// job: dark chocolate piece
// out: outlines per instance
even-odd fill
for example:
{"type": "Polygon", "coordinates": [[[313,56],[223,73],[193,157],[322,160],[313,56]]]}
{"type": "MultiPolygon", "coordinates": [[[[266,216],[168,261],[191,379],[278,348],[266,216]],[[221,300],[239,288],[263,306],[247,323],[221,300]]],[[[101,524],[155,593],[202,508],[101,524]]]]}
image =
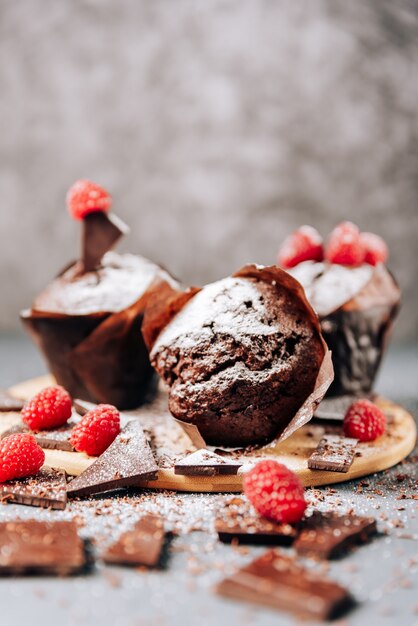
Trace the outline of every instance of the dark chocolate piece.
{"type": "Polygon", "coordinates": [[[355,448],[358,442],[358,439],[344,437],[337,435],[324,435],[321,439],[317,447],[308,460],[308,468],[314,470],[336,471],[344,473],[348,471],[352,464],[355,456],[355,448]]]}
{"type": "Polygon", "coordinates": [[[0,389],[0,412],[20,412],[24,405],[24,401],[11,395],[8,391],[0,389]]]}
{"type": "Polygon", "coordinates": [[[350,514],[341,516],[333,513],[325,513],[315,512],[312,516],[303,521],[299,535],[294,543],[294,547],[299,554],[325,559],[330,559],[339,556],[354,546],[367,542],[372,535],[376,533],[376,521],[372,518],[368,518],[350,514]]]}
{"type": "Polygon", "coordinates": [[[193,476],[205,476],[228,475],[236,474],[243,463],[226,458],[204,449],[201,449],[188,455],[176,463],[174,467],[174,473],[178,475],[193,476]]]}
{"type": "Polygon", "coordinates": [[[39,446],[45,449],[50,449],[67,451],[71,452],[75,450],[70,442],[71,433],[76,422],[70,421],[64,426],[54,429],[35,432],[30,430],[25,424],[18,424],[5,431],[0,436],[0,440],[10,435],[20,433],[29,433],[34,436],[39,446]]]}
{"type": "Polygon", "coordinates": [[[0,522],[0,575],[43,574],[64,576],[81,572],[86,564],[86,555],[84,545],[77,532],[77,525],[71,521],[44,522],[32,520],[21,521],[0,522]]]}
{"type": "Polygon", "coordinates": [[[123,429],[114,441],[100,457],[80,475],[72,480],[68,485],[67,492],[70,497],[91,495],[135,485],[142,481],[148,481],[157,479],[158,468],[152,452],[141,426],[137,420],[132,420],[123,429]]]}
{"type": "Polygon", "coordinates": [[[118,240],[130,230],[128,226],[114,214],[109,214],[102,211],[98,211],[89,214],[83,218],[82,247],[82,258],[83,268],[86,273],[95,270],[99,265],[105,253],[112,249],[118,240]]]}
{"type": "Polygon", "coordinates": [[[248,517],[237,514],[231,516],[226,519],[221,518],[216,520],[215,525],[215,529],[218,534],[219,540],[225,543],[229,543],[236,541],[241,544],[282,545],[290,545],[294,540],[297,534],[296,528],[288,524],[280,524],[272,522],[264,518],[252,516],[248,517]]]}
{"type": "Polygon", "coordinates": [[[292,558],[274,550],[270,550],[218,584],[216,591],[220,595],[235,599],[253,603],[291,613],[300,618],[315,620],[333,619],[341,614],[353,605],[353,600],[348,591],[336,583],[314,572],[303,567],[292,558]]]}
{"type": "Polygon", "coordinates": [[[84,416],[85,414],[91,410],[96,408],[97,404],[79,399],[75,399],[73,403],[74,408],[76,411],[80,416],[84,416]]]}
{"type": "Polygon", "coordinates": [[[372,399],[373,395],[367,393],[360,396],[351,394],[337,396],[325,397],[315,411],[314,418],[328,420],[343,421],[346,413],[350,406],[360,398],[367,398],[372,399]]]}
{"type": "Polygon", "coordinates": [[[109,546],[102,556],[103,560],[107,563],[111,564],[156,567],[159,563],[165,539],[164,523],[162,519],[158,516],[148,514],[136,523],[132,529],[122,534],[116,542],[109,546]]]}
{"type": "Polygon", "coordinates": [[[67,484],[65,471],[46,467],[42,467],[36,475],[28,477],[0,483],[0,501],[21,504],[32,506],[62,510],[66,508],[67,498],[67,493],[66,488],[67,484]]]}
{"type": "Polygon", "coordinates": [[[318,314],[324,338],[332,352],[335,376],[327,395],[364,394],[371,391],[388,339],[393,322],[399,310],[400,300],[400,290],[394,278],[383,264],[375,266],[364,265],[353,268],[336,264],[305,262],[291,269],[290,273],[303,285],[308,299],[318,314]]]}

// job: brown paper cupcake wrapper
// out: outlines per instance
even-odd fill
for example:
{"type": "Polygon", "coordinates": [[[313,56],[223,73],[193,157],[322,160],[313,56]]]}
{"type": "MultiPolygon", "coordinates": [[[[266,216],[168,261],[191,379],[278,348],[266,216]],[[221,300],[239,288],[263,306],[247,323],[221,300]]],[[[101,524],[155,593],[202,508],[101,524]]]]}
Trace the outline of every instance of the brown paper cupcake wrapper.
{"type": "Polygon", "coordinates": [[[150,396],[155,387],[156,376],[149,362],[148,351],[141,333],[142,322],[149,295],[160,288],[175,292],[174,282],[170,285],[164,278],[158,277],[139,300],[128,308],[120,312],[111,314],[104,312],[83,316],[72,316],[29,310],[21,312],[21,319],[44,355],[51,371],[58,383],[64,386],[73,397],[97,403],[110,403],[121,409],[135,408],[150,396]]]}

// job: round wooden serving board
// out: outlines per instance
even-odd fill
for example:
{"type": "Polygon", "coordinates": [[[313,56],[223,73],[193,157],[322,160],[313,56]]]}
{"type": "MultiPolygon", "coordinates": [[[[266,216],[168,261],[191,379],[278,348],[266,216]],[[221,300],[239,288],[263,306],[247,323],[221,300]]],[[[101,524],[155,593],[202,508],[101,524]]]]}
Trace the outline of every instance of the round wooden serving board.
{"type": "MultiPolygon", "coordinates": [[[[410,414],[400,406],[380,397],[377,402],[387,415],[388,425],[385,435],[374,442],[366,444],[359,444],[356,449],[359,453],[348,472],[342,473],[307,469],[307,460],[324,433],[342,433],[342,426],[336,422],[323,422],[316,420],[307,424],[283,442],[271,444],[255,451],[234,453],[234,457],[242,460],[244,464],[251,464],[263,457],[269,457],[278,460],[297,473],[305,486],[328,485],[361,477],[386,469],[400,462],[411,452],[415,444],[417,433],[415,422],[410,414]]],[[[194,477],[176,475],[172,469],[174,462],[195,449],[178,424],[173,420],[167,410],[167,398],[164,392],[160,391],[155,401],[137,410],[126,413],[126,417],[139,419],[148,435],[160,468],[157,481],[139,483],[138,487],[194,492],[239,492],[242,488],[242,472],[237,475],[194,477]]],[[[45,450],[47,466],[64,468],[68,474],[75,476],[83,472],[94,460],[83,453],[67,452],[56,450],[45,450]]],[[[54,382],[50,375],[25,381],[9,389],[15,396],[25,399],[30,397],[44,387],[54,382]]],[[[20,421],[19,413],[0,413],[0,434],[20,421]]]]}

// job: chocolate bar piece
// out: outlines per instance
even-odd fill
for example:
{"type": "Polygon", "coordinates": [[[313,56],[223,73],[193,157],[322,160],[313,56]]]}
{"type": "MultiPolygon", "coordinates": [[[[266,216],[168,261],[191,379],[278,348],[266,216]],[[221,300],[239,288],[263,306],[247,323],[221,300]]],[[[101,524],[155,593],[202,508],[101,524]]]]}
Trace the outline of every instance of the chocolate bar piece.
{"type": "Polygon", "coordinates": [[[300,618],[318,620],[332,619],[339,616],[353,604],[353,600],[347,590],[330,580],[321,576],[314,572],[303,567],[292,558],[274,550],[270,550],[218,584],[216,591],[220,595],[273,608],[291,613],[300,618]]]}
{"type": "Polygon", "coordinates": [[[76,522],[68,521],[42,522],[33,520],[0,522],[0,575],[41,574],[69,575],[81,572],[86,564],[86,555],[83,541],[78,537],[76,522]]]}
{"type": "Polygon", "coordinates": [[[19,412],[23,409],[24,401],[13,396],[5,390],[0,390],[0,412],[19,412]]]}
{"type": "Polygon", "coordinates": [[[353,462],[355,454],[355,448],[358,442],[358,439],[344,437],[337,435],[324,435],[321,439],[317,447],[308,460],[308,468],[314,470],[336,471],[344,473],[348,471],[353,462]]]}
{"type": "Polygon", "coordinates": [[[67,486],[66,475],[64,470],[42,467],[36,475],[24,478],[8,481],[0,484],[0,501],[54,509],[65,509],[67,500],[66,484],[67,486]]]}
{"type": "Polygon", "coordinates": [[[70,421],[65,425],[56,429],[33,432],[24,424],[18,424],[3,432],[0,436],[1,439],[13,434],[22,433],[28,433],[33,434],[39,446],[45,449],[50,449],[67,451],[71,452],[75,450],[70,442],[71,433],[76,422],[70,421]]]}
{"type": "Polygon", "coordinates": [[[242,463],[226,458],[204,449],[199,450],[190,454],[176,463],[174,467],[174,473],[178,475],[193,476],[205,476],[228,475],[237,474],[239,468],[241,467],[242,463]]]}
{"type": "Polygon", "coordinates": [[[215,522],[215,529],[218,534],[219,540],[225,543],[229,543],[236,541],[241,544],[282,545],[290,545],[294,540],[297,534],[296,528],[288,524],[278,524],[261,517],[250,516],[250,517],[237,514],[231,516],[227,519],[218,518],[215,522]]]}
{"type": "Polygon", "coordinates": [[[122,534],[120,538],[107,549],[102,556],[103,560],[107,563],[112,564],[154,567],[159,563],[165,539],[165,534],[163,520],[158,516],[148,514],[135,524],[132,529],[122,534]]]}
{"type": "MultiPolygon", "coordinates": [[[[323,399],[315,411],[314,416],[315,418],[329,420],[342,421],[351,405],[358,400],[360,396],[352,394],[346,394],[346,395],[327,397],[323,399]]],[[[372,398],[373,394],[365,393],[360,397],[365,398],[372,398]]]]}
{"type": "Polygon", "coordinates": [[[104,254],[114,246],[121,236],[127,234],[130,229],[122,220],[113,214],[108,214],[101,211],[91,213],[84,217],[83,222],[82,247],[82,256],[83,268],[85,272],[93,271],[98,267],[104,254]]]}
{"type": "Polygon", "coordinates": [[[134,485],[141,481],[155,480],[157,478],[158,468],[152,452],[141,426],[137,420],[132,420],[125,427],[103,454],[94,461],[92,465],[68,484],[67,491],[69,496],[87,496],[134,485]]]}
{"type": "Polygon", "coordinates": [[[340,516],[334,513],[324,513],[316,512],[303,522],[299,535],[294,543],[294,547],[299,554],[325,559],[330,559],[339,556],[352,547],[367,542],[372,534],[376,534],[376,521],[372,518],[368,518],[350,514],[340,516]]]}

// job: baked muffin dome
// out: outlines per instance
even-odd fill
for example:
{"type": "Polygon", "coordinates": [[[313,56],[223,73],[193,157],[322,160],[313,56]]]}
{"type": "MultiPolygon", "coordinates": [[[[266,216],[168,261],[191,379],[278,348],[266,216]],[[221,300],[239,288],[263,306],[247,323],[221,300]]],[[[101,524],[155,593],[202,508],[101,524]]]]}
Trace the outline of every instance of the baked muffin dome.
{"type": "Polygon", "coordinates": [[[265,442],[282,433],[314,390],[326,352],[317,320],[298,282],[277,267],[267,268],[248,266],[235,275],[208,285],[193,295],[163,327],[156,338],[150,354],[151,362],[169,387],[169,409],[178,420],[195,424],[206,442],[214,445],[237,446],[265,442]]]}

